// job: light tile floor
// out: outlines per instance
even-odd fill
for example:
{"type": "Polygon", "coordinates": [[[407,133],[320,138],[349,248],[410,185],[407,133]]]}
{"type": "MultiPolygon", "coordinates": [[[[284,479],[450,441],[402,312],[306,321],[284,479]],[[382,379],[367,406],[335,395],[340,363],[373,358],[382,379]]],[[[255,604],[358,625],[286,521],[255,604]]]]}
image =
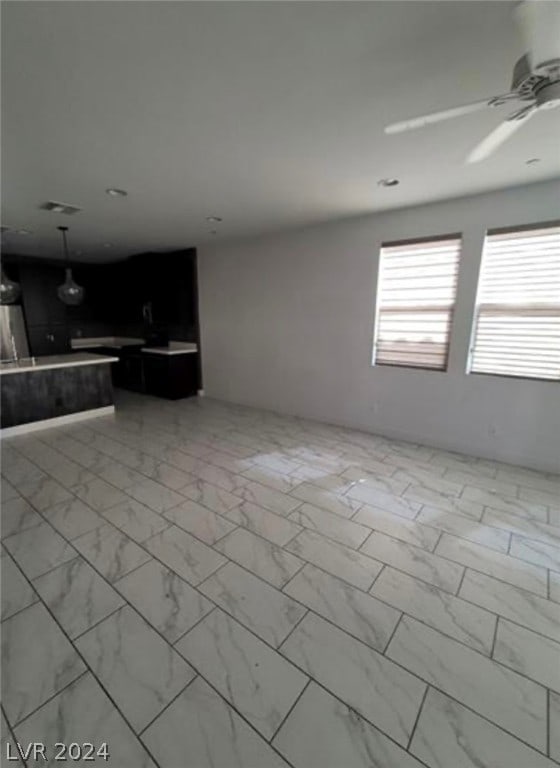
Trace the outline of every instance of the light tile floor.
{"type": "MultiPolygon", "coordinates": [[[[552,768],[560,759],[560,477],[317,423],[209,400],[163,401],[119,392],[117,415],[2,441],[2,746],[44,741],[52,764],[56,742],[75,743],[72,756],[107,745],[110,760],[96,762],[118,768],[286,768],[552,768]]],[[[45,763],[29,758],[28,767],[45,763]]]]}

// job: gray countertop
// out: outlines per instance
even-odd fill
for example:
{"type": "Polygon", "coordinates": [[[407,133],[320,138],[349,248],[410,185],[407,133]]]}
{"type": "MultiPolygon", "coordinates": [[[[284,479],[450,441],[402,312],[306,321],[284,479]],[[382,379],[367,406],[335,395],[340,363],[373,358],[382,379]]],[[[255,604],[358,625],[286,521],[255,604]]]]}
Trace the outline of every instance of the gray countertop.
{"type": "Polygon", "coordinates": [[[22,358],[16,361],[2,362],[0,365],[0,375],[13,374],[17,373],[42,371],[55,368],[72,367],[118,362],[118,358],[109,356],[83,352],[77,352],[75,353],[47,356],[22,358]]]}

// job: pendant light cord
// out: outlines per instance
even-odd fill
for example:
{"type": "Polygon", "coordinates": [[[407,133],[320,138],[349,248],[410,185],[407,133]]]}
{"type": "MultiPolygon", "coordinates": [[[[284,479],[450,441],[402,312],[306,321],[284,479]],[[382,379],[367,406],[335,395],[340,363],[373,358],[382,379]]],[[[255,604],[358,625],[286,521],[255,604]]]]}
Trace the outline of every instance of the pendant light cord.
{"type": "Polygon", "coordinates": [[[66,233],[69,227],[63,226],[57,227],[62,234],[63,240],[63,244],[64,252],[67,264],[67,268],[71,267],[70,266],[70,260],[68,248],[67,243],[67,237],[66,233]]]}

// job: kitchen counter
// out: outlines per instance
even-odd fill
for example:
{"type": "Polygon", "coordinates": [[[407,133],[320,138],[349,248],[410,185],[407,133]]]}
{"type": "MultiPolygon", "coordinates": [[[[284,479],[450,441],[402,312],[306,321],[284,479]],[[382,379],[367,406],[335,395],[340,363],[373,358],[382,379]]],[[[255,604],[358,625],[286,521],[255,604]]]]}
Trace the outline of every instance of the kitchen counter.
{"type": "Polygon", "coordinates": [[[145,339],[141,338],[108,336],[106,337],[88,337],[90,338],[81,337],[71,338],[70,343],[72,349],[89,349],[97,347],[120,349],[129,346],[139,346],[145,343],[145,339]]]}
{"type": "Polygon", "coordinates": [[[174,341],[170,341],[168,346],[142,347],[141,351],[144,353],[163,355],[179,355],[190,354],[198,352],[198,346],[194,343],[182,342],[174,341]]]}
{"type": "Polygon", "coordinates": [[[117,357],[107,356],[81,352],[79,353],[29,358],[0,365],[0,372],[3,376],[0,392],[1,402],[1,436],[5,437],[60,425],[96,416],[107,415],[114,413],[113,390],[111,376],[111,363],[118,361],[117,357]]]}
{"type": "Polygon", "coordinates": [[[96,365],[117,362],[119,358],[82,352],[78,353],[36,357],[22,358],[16,361],[2,362],[0,365],[0,375],[43,371],[56,368],[96,365]]]}

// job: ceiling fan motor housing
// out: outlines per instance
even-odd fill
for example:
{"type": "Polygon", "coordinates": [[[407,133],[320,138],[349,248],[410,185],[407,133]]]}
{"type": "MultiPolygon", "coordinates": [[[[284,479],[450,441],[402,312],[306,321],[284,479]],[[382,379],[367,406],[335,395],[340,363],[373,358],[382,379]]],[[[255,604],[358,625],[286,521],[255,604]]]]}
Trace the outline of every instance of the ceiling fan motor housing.
{"type": "Polygon", "coordinates": [[[517,5],[514,12],[515,18],[520,31],[529,60],[530,72],[554,79],[560,74],[560,3],[540,0],[525,0],[517,5]]]}

